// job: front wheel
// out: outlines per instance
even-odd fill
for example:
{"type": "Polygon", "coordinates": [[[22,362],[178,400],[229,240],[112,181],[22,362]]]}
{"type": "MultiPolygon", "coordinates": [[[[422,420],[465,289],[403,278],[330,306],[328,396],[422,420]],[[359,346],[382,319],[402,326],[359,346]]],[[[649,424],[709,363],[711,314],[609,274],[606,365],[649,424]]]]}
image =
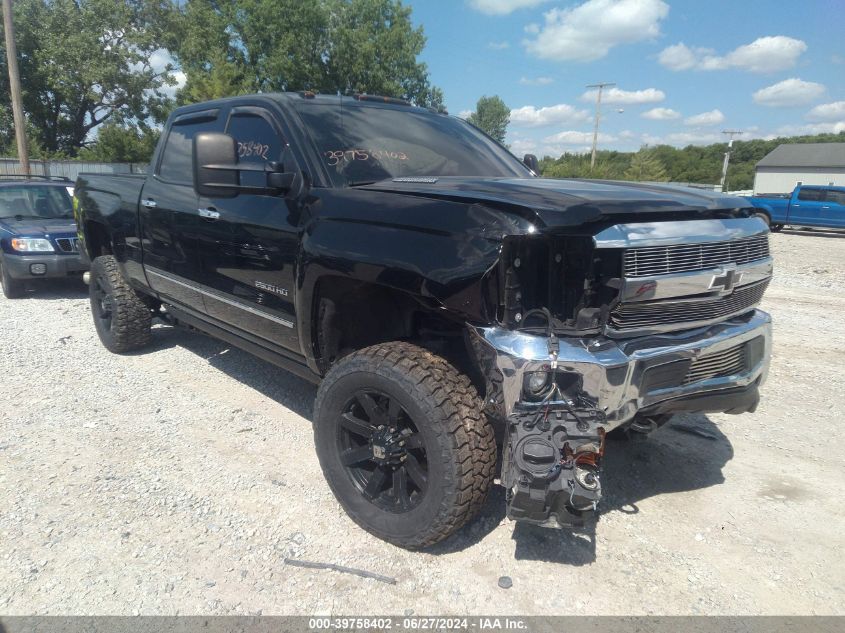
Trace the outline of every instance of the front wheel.
{"type": "Polygon", "coordinates": [[[0,283],[4,296],[9,299],[21,298],[24,294],[25,290],[24,282],[22,280],[16,279],[10,276],[5,266],[0,261],[0,283]]]}
{"type": "Polygon", "coordinates": [[[771,231],[776,233],[781,231],[784,227],[784,225],[782,224],[771,224],[770,229],[771,231]]]}
{"type": "Polygon", "coordinates": [[[89,290],[90,302],[96,330],[103,345],[110,351],[116,353],[123,353],[140,348],[150,343],[152,312],[122,276],[116,260],[112,255],[98,257],[92,261],[89,290]]]}
{"type": "Polygon", "coordinates": [[[482,404],[471,382],[444,359],[414,345],[396,342],[377,345],[354,353],[340,360],[329,372],[320,387],[315,406],[315,445],[323,473],[340,504],[356,523],[379,538],[408,549],[419,549],[443,540],[467,522],[481,507],[490,489],[494,475],[496,448],[492,429],[482,412],[482,404]]]}

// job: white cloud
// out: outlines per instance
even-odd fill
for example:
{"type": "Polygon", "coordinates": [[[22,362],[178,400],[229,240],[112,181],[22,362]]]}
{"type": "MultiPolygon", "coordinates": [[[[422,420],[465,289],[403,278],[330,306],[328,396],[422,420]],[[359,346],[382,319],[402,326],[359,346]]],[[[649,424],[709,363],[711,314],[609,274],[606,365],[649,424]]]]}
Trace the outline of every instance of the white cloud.
{"type": "Polygon", "coordinates": [[[473,110],[462,110],[457,114],[458,118],[460,118],[466,120],[473,112],[473,110]]]}
{"type": "Polygon", "coordinates": [[[534,38],[524,40],[524,44],[529,53],[541,58],[559,61],[574,61],[587,62],[603,58],[615,46],[654,38],[660,34],[659,23],[668,15],[669,6],[661,0],[588,0],[574,8],[562,9],[552,9],[544,14],[544,24],[534,38]]]}
{"type": "Polygon", "coordinates": [[[540,26],[535,23],[528,23],[524,28],[525,33],[532,34],[538,34],[540,31],[540,26]]]}
{"type": "Polygon", "coordinates": [[[158,49],[149,56],[149,65],[155,73],[161,73],[169,70],[169,73],[176,82],[175,85],[163,85],[158,91],[172,98],[175,97],[175,92],[186,84],[186,77],[185,73],[179,70],[175,60],[168,50],[164,49],[158,49]]]}
{"type": "Polygon", "coordinates": [[[652,120],[671,120],[680,118],[681,114],[673,109],[658,107],[642,113],[641,117],[652,120]]]}
{"type": "MultiPolygon", "coordinates": [[[[571,130],[567,130],[546,137],[542,140],[548,144],[579,145],[591,145],[593,136],[593,132],[586,132],[571,130]]],[[[607,143],[617,141],[617,137],[609,134],[599,133],[598,138],[599,143],[607,143]]]]}
{"type": "Polygon", "coordinates": [[[740,46],[723,56],[719,56],[710,48],[691,48],[682,43],[675,44],[664,49],[658,56],[658,60],[664,67],[677,71],[693,69],[702,70],[720,70],[733,68],[760,73],[768,73],[787,69],[793,67],[802,53],[808,49],[805,41],[785,36],[780,35],[762,37],[748,44],[740,46]]]}
{"type": "Polygon", "coordinates": [[[724,114],[719,109],[714,109],[714,110],[691,116],[685,119],[683,124],[690,126],[705,126],[716,125],[724,122],[725,118],[724,114]]]}
{"type": "Polygon", "coordinates": [[[825,86],[819,83],[809,82],[796,78],[790,78],[759,90],[753,93],[753,100],[760,105],[776,107],[783,107],[805,105],[823,96],[826,90],[825,86]]]}
{"type": "Polygon", "coordinates": [[[579,109],[567,104],[560,104],[552,106],[537,108],[533,106],[526,106],[511,110],[510,123],[516,126],[535,127],[582,122],[589,120],[590,115],[587,110],[579,109]]]}
{"type": "Polygon", "coordinates": [[[811,135],[826,133],[836,133],[845,132],[845,120],[834,122],[815,123],[802,125],[788,125],[780,127],[776,131],[779,136],[811,135]]]}
{"type": "Polygon", "coordinates": [[[673,145],[703,145],[721,142],[725,139],[717,133],[687,133],[681,132],[669,134],[665,137],[664,142],[673,145]]]}
{"type": "Polygon", "coordinates": [[[810,110],[807,114],[807,119],[818,121],[841,121],[845,120],[845,101],[838,101],[819,105],[810,110]]]}
{"type": "Polygon", "coordinates": [[[697,57],[700,53],[692,50],[682,43],[670,46],[664,49],[658,56],[659,63],[665,67],[675,71],[686,70],[694,67],[698,61],[697,57]]]}
{"type": "Polygon", "coordinates": [[[525,85],[530,85],[539,86],[552,84],[555,81],[549,77],[542,76],[540,77],[532,78],[522,77],[519,81],[520,84],[525,85]]]}
{"type": "Polygon", "coordinates": [[[489,49],[496,50],[504,50],[510,48],[510,43],[507,41],[501,41],[499,42],[493,41],[487,43],[489,49]]]}
{"type": "Polygon", "coordinates": [[[510,150],[514,155],[519,156],[526,154],[536,154],[538,150],[538,146],[536,141],[528,139],[518,139],[512,141],[510,144],[510,150]]]}
{"type": "Polygon", "coordinates": [[[469,5],[476,10],[489,15],[506,15],[516,10],[536,6],[549,0],[469,0],[469,5]]]}
{"type": "MultiPolygon", "coordinates": [[[[614,87],[602,91],[602,103],[613,104],[637,104],[656,103],[665,100],[665,92],[652,88],[634,91],[630,91],[622,90],[614,87]]],[[[581,101],[596,101],[597,89],[586,91],[581,97],[581,101]]]]}

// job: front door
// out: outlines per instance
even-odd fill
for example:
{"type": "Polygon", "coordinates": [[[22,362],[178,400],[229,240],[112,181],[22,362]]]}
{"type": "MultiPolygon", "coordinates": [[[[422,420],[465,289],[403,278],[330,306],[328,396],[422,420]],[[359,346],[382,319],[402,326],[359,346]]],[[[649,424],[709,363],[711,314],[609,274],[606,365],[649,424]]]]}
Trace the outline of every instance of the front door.
{"type": "MultiPolygon", "coordinates": [[[[208,315],[253,335],[300,354],[294,309],[295,279],[295,262],[298,252],[299,234],[295,204],[280,195],[264,195],[244,192],[232,198],[200,197],[199,204],[204,216],[198,238],[201,282],[212,291],[204,297],[208,315]]],[[[269,112],[257,106],[239,106],[231,110],[225,131],[237,141],[239,163],[262,165],[270,161],[280,161],[287,142],[269,112]]],[[[266,175],[259,172],[240,172],[241,186],[266,187],[266,175]]]]}

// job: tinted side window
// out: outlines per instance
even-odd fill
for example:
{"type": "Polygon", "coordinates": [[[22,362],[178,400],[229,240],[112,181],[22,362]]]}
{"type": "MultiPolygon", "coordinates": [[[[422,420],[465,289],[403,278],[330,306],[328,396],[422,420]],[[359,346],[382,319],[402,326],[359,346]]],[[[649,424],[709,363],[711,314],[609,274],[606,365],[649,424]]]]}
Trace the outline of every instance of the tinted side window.
{"type": "Polygon", "coordinates": [[[826,191],[826,200],[831,203],[845,206],[845,191],[826,191]]]}
{"type": "Polygon", "coordinates": [[[817,189],[801,189],[798,194],[798,199],[804,201],[819,201],[823,199],[824,191],[817,189]]]}
{"type": "Polygon", "coordinates": [[[159,168],[157,173],[163,178],[170,181],[187,184],[192,184],[193,180],[192,165],[193,139],[198,133],[219,130],[216,118],[209,116],[201,119],[191,118],[182,123],[176,121],[172,126],[167,138],[159,168]]]}
{"type": "MultiPolygon", "coordinates": [[[[270,122],[262,116],[252,113],[236,113],[231,116],[227,128],[227,134],[231,135],[237,141],[237,151],[239,163],[263,165],[270,161],[277,161],[281,159],[283,148],[283,141],[270,122]]],[[[250,172],[240,172],[240,183],[245,186],[266,187],[266,175],[262,173],[250,172]]]]}

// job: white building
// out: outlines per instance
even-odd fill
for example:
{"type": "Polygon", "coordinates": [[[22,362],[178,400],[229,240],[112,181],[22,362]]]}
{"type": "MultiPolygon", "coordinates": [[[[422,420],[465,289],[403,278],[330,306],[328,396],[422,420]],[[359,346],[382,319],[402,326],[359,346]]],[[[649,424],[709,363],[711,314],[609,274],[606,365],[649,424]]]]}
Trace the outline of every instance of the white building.
{"type": "Polygon", "coordinates": [[[755,171],[754,188],[754,195],[773,193],[787,193],[793,191],[796,185],[804,184],[845,186],[845,143],[809,143],[805,144],[782,144],[757,163],[755,171]]]}

